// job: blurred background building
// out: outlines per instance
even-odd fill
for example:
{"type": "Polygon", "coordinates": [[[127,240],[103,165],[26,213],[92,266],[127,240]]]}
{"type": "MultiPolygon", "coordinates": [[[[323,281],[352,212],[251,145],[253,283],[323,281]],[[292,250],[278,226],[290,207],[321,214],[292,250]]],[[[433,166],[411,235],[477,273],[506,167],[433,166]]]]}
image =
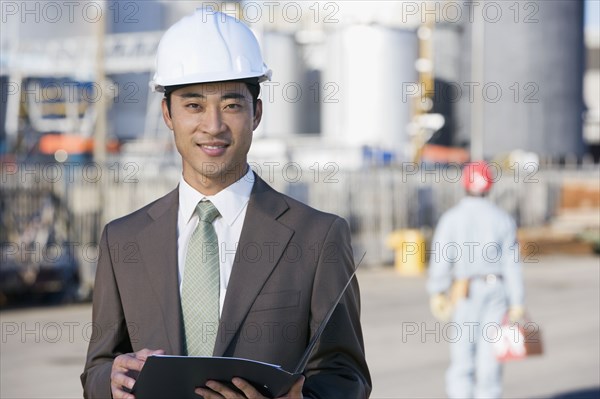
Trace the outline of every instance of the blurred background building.
{"type": "Polygon", "coordinates": [[[250,153],[251,166],[277,188],[316,207],[341,214],[350,221],[357,250],[367,250],[366,263],[384,263],[392,260],[392,251],[384,246],[386,236],[400,228],[432,229],[440,214],[462,195],[454,177],[464,161],[484,158],[498,165],[498,181],[493,198],[516,217],[522,227],[546,226],[558,218],[570,235],[598,231],[599,219],[586,213],[599,207],[597,183],[600,152],[600,73],[598,0],[534,0],[525,2],[432,0],[424,1],[259,2],[171,1],[2,2],[0,136],[2,167],[1,238],[5,252],[22,259],[22,242],[37,242],[28,231],[46,230],[42,249],[55,241],[80,243],[71,268],[81,275],[93,276],[94,256],[81,252],[95,245],[103,223],[137,208],[172,188],[179,178],[179,158],[160,114],[161,96],[149,90],[157,44],[164,29],[202,5],[232,14],[249,24],[260,41],[268,65],[274,70],[273,81],[263,85],[264,117],[250,153]],[[58,211],[40,216],[45,204],[52,204],[58,211]],[[565,219],[563,209],[585,209],[565,219]],[[90,264],[90,271],[81,272],[81,264],[90,264]],[[365,210],[365,202],[379,205],[365,210]]]}
{"type": "MultiPolygon", "coordinates": [[[[584,1],[548,0],[516,4],[504,2],[457,2],[443,1],[319,2],[204,2],[207,7],[219,8],[249,23],[261,41],[265,56],[274,71],[274,80],[262,90],[266,105],[265,120],[258,133],[257,153],[303,157],[303,148],[310,147],[310,158],[321,156],[349,167],[359,167],[374,160],[385,163],[412,161],[425,143],[475,152],[476,158],[491,158],[516,150],[528,151],[548,160],[580,159],[595,152],[598,144],[598,54],[598,30],[592,27],[584,34],[584,1]]],[[[2,123],[0,134],[3,153],[35,153],[44,135],[53,132],[92,137],[97,118],[107,119],[104,135],[127,149],[142,149],[144,153],[169,136],[157,111],[161,96],[149,92],[147,83],[152,74],[154,52],[162,30],[204,3],[185,1],[111,1],[67,6],[59,4],[3,2],[2,47],[2,123]],[[101,98],[107,106],[106,112],[96,112],[101,98]],[[100,97],[98,80],[108,79],[100,97]]]]}

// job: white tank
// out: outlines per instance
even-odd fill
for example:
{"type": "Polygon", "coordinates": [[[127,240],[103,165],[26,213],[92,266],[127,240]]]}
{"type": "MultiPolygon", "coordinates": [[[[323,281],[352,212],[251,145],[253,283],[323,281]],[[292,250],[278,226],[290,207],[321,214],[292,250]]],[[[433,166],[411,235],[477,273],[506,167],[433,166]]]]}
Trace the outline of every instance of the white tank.
{"type": "Polygon", "coordinates": [[[408,141],[407,126],[411,117],[412,99],[406,94],[416,87],[418,80],[415,64],[418,54],[418,41],[415,31],[372,25],[355,25],[341,28],[327,34],[327,52],[328,60],[320,87],[322,110],[322,135],[331,141],[350,146],[358,146],[367,145],[400,154],[408,141]]]}
{"type": "Polygon", "coordinates": [[[265,31],[262,35],[261,45],[264,60],[273,72],[272,81],[263,83],[261,93],[264,111],[262,121],[257,134],[270,138],[281,137],[288,137],[296,134],[303,133],[302,118],[302,106],[305,96],[310,95],[309,90],[305,83],[305,69],[301,55],[300,47],[296,41],[293,33],[272,31],[265,31]]]}

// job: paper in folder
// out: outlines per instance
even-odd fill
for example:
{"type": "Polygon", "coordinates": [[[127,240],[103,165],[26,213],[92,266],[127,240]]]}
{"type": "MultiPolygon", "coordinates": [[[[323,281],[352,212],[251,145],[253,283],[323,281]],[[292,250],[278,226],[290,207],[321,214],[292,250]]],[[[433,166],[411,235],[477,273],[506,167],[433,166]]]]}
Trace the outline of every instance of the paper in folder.
{"type": "Polygon", "coordinates": [[[213,380],[227,384],[234,388],[230,381],[235,377],[243,378],[254,386],[263,396],[275,398],[286,394],[302,374],[312,352],[342,296],[352,280],[363,258],[336,299],[311,340],[293,372],[284,370],[280,366],[247,359],[227,357],[200,357],[157,355],[148,357],[142,370],[132,390],[137,399],[161,399],[165,398],[198,399],[194,392],[195,388],[205,386],[206,381],[213,380]]]}

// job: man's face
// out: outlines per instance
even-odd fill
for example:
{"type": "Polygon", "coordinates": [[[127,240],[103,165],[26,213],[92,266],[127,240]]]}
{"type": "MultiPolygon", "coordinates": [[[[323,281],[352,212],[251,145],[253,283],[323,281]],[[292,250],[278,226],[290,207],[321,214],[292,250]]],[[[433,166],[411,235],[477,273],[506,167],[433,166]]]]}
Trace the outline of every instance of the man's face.
{"type": "Polygon", "coordinates": [[[218,82],[192,85],[175,90],[171,94],[171,108],[169,113],[164,99],[162,105],[163,117],[168,127],[174,131],[175,142],[183,163],[183,176],[187,183],[204,194],[211,195],[216,193],[238,180],[246,172],[247,156],[251,143],[253,132],[259,124],[262,113],[262,103],[258,99],[254,113],[251,95],[245,83],[235,82],[218,82]]]}

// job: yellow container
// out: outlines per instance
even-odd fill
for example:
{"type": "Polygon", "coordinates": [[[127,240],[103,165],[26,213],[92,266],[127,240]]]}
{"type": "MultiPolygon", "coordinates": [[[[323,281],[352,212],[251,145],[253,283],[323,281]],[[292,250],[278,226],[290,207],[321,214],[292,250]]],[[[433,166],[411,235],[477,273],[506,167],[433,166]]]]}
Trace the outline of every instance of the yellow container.
{"type": "Polygon", "coordinates": [[[395,251],[395,268],[398,273],[408,276],[417,276],[425,273],[425,240],[423,235],[419,230],[413,229],[396,230],[388,236],[386,244],[395,251]]]}

